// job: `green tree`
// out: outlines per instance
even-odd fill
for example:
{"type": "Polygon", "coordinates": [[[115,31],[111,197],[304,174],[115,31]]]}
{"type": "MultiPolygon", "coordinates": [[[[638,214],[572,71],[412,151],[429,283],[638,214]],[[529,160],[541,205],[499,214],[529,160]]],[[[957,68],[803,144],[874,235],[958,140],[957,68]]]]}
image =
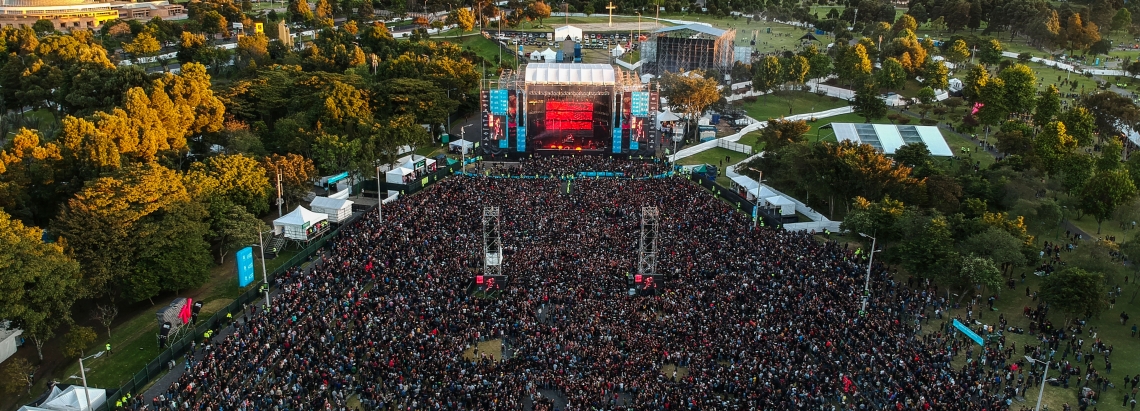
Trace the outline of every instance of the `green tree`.
{"type": "Polygon", "coordinates": [[[937,96],[933,88],[927,86],[922,88],[918,91],[916,96],[922,104],[932,104],[935,100],[937,96]]]}
{"type": "Polygon", "coordinates": [[[267,178],[271,183],[277,182],[280,178],[281,196],[285,202],[285,208],[290,208],[289,204],[300,204],[309,192],[313,181],[317,177],[315,167],[311,159],[295,154],[290,153],[285,155],[273,154],[262,159],[261,163],[267,178]]]}
{"type": "Polygon", "coordinates": [[[851,84],[861,81],[871,74],[872,70],[872,64],[868,56],[867,49],[861,44],[857,44],[844,50],[839,61],[836,65],[835,70],[841,80],[851,84]]]}
{"type": "Polygon", "coordinates": [[[0,393],[10,395],[14,395],[22,390],[26,389],[28,394],[31,394],[33,377],[36,372],[37,367],[33,366],[26,358],[14,356],[0,364],[0,393]]]}
{"type": "Polygon", "coordinates": [[[788,64],[784,65],[783,73],[786,80],[796,85],[803,84],[807,75],[810,70],[810,61],[805,57],[797,55],[792,57],[788,60],[788,64]]]}
{"type": "Polygon", "coordinates": [[[63,352],[66,357],[70,359],[76,359],[83,355],[87,348],[96,341],[97,335],[91,327],[81,326],[73,326],[69,332],[64,337],[63,352]]]}
{"type": "Polygon", "coordinates": [[[1022,251],[1026,244],[1005,230],[992,226],[983,231],[968,237],[962,244],[963,253],[978,257],[983,257],[999,265],[1003,271],[1018,268],[1026,264],[1026,258],[1022,251]]]}
{"type": "Polygon", "coordinates": [[[475,17],[471,10],[466,8],[457,8],[450,13],[448,17],[448,23],[458,25],[462,32],[466,32],[473,29],[475,21],[475,17]]]}
{"type": "Polygon", "coordinates": [[[155,55],[161,50],[161,46],[150,30],[141,32],[134,40],[129,43],[123,44],[123,51],[135,57],[145,57],[155,55]]]}
{"type": "Polygon", "coordinates": [[[895,161],[912,168],[916,169],[922,167],[929,166],[933,161],[931,154],[927,146],[924,142],[913,143],[905,144],[897,149],[894,157],[895,161]]]}
{"type": "Polygon", "coordinates": [[[808,77],[811,79],[819,79],[828,76],[832,71],[832,62],[830,57],[825,54],[821,53],[813,56],[809,59],[809,66],[808,77]]]}
{"type": "Polygon", "coordinates": [[[15,326],[20,327],[29,322],[40,323],[54,316],[63,317],[51,319],[53,324],[69,321],[71,304],[76,300],[76,284],[80,276],[77,262],[65,254],[61,245],[57,243],[43,243],[40,229],[27,226],[0,210],[0,278],[4,279],[0,284],[0,317],[12,320],[15,326]],[[48,298],[45,306],[35,305],[48,298]]]}
{"type": "Polygon", "coordinates": [[[1075,139],[1078,146],[1083,147],[1089,146],[1093,144],[1094,134],[1096,130],[1096,119],[1090,111],[1083,107],[1075,106],[1064,112],[1061,116],[1060,121],[1064,123],[1069,133],[1075,139]]]}
{"type": "Polygon", "coordinates": [[[1035,74],[1029,67],[1022,64],[1015,64],[1000,71],[998,76],[1004,83],[1003,91],[1004,97],[1004,104],[1009,112],[1019,114],[1027,114],[1033,112],[1037,89],[1037,79],[1035,74]]]}
{"type": "Polygon", "coordinates": [[[268,211],[268,200],[272,187],[261,164],[255,159],[241,154],[213,156],[205,161],[192,164],[188,176],[193,181],[209,179],[217,183],[211,190],[216,190],[211,194],[223,197],[232,204],[241,206],[254,215],[259,215],[268,211]]]}
{"type": "Polygon", "coordinates": [[[753,69],[752,83],[755,90],[765,93],[771,92],[776,86],[782,82],[783,77],[780,73],[784,70],[778,57],[772,56],[766,56],[763,60],[756,62],[752,65],[753,69]]]}
{"type": "Polygon", "coordinates": [[[852,209],[845,217],[841,225],[841,230],[858,233],[869,233],[879,239],[884,241],[896,239],[898,235],[896,226],[906,210],[903,203],[887,196],[877,202],[871,202],[862,197],[856,197],[853,202],[852,209]]]}
{"type": "Polygon", "coordinates": [[[878,78],[879,86],[889,89],[896,89],[900,88],[905,84],[907,77],[907,73],[905,69],[899,61],[892,56],[882,62],[881,67],[878,73],[878,78]]]}
{"type": "Polygon", "coordinates": [[[934,61],[932,60],[925,64],[925,75],[924,84],[937,90],[948,90],[948,69],[945,64],[939,61],[934,61]]]}
{"type": "Polygon", "coordinates": [[[291,0],[287,10],[292,17],[292,21],[306,23],[313,19],[313,13],[308,4],[307,0],[291,0]]]}
{"type": "Polygon", "coordinates": [[[963,83],[963,96],[969,101],[976,102],[981,101],[982,94],[982,90],[987,86],[990,81],[990,76],[988,71],[984,66],[976,65],[971,67],[963,83]]]}
{"type": "Polygon", "coordinates": [[[984,43],[982,47],[979,48],[977,53],[980,61],[984,64],[992,66],[997,65],[1003,60],[1002,52],[1003,48],[999,40],[995,39],[992,39],[988,42],[984,43]]]}
{"type": "Polygon", "coordinates": [[[32,30],[37,34],[41,36],[45,36],[54,32],[55,32],[55,27],[51,20],[41,19],[35,22],[32,26],[32,30]]]}
{"type": "Polygon", "coordinates": [[[964,287],[960,273],[953,269],[958,266],[959,258],[952,248],[953,241],[948,223],[944,217],[928,217],[910,210],[898,221],[900,240],[895,248],[895,254],[903,268],[922,277],[942,282],[948,286],[964,287]]]}
{"type": "Polygon", "coordinates": [[[1083,211],[1093,216],[1098,221],[1098,230],[1096,234],[1100,234],[1101,226],[1104,220],[1111,218],[1116,209],[1122,205],[1126,204],[1136,197],[1136,188],[1126,170],[1120,169],[1105,171],[1097,171],[1078,193],[1078,207],[1083,211]]]}
{"type": "Polygon", "coordinates": [[[1052,307],[1065,314],[1070,318],[1082,316],[1094,316],[1107,309],[1107,302],[1104,298],[1107,294],[1104,284],[1104,274],[1095,272],[1089,272],[1077,267],[1069,267],[1043,278],[1040,293],[1041,298],[1052,307]]]}
{"type": "Polygon", "coordinates": [[[897,34],[906,30],[913,32],[917,31],[918,24],[915,18],[908,14],[904,14],[895,21],[891,31],[897,34]]]}
{"type": "Polygon", "coordinates": [[[551,16],[551,7],[542,1],[535,1],[528,4],[526,11],[529,16],[538,20],[540,25],[542,25],[542,20],[551,16]]]}
{"type": "Polygon", "coordinates": [[[1040,169],[1050,175],[1054,175],[1061,169],[1062,161],[1076,149],[1077,143],[1075,139],[1067,133],[1065,125],[1057,120],[1044,125],[1041,131],[1033,142],[1034,151],[1040,162],[1040,169]]]}
{"type": "MultiPolygon", "coordinates": [[[[661,96],[668,100],[674,112],[684,113],[687,122],[691,125],[713,104],[721,98],[716,79],[704,78],[704,73],[700,71],[689,71],[687,75],[666,73],[661,78],[661,96]]],[[[695,127],[691,127],[692,132],[695,133],[695,127]]]]}
{"type": "Polygon", "coordinates": [[[1037,101],[1033,119],[1035,125],[1043,125],[1053,120],[1060,112],[1060,102],[1059,91],[1056,85],[1050,84],[1037,101]]]}
{"type": "Polygon", "coordinates": [[[325,174],[331,174],[353,169],[353,164],[357,159],[361,148],[360,140],[349,140],[345,137],[332,134],[323,134],[316,139],[313,149],[314,153],[314,158],[319,169],[325,174]]]}
{"type": "Polygon", "coordinates": [[[1118,169],[1124,167],[1121,161],[1123,152],[1123,143],[1118,139],[1114,137],[1107,140],[1101,147],[1100,155],[1096,157],[1096,169],[1099,171],[1109,171],[1118,169]]]}
{"type": "Polygon", "coordinates": [[[857,89],[853,100],[854,112],[865,118],[867,123],[882,118],[887,114],[888,108],[885,101],[879,95],[873,82],[868,81],[863,83],[863,85],[857,89]]]}
{"type": "Polygon", "coordinates": [[[767,151],[776,150],[786,145],[799,143],[803,140],[804,136],[811,128],[804,120],[769,119],[767,127],[760,130],[760,135],[757,142],[763,143],[763,149],[767,151]]]}
{"type": "Polygon", "coordinates": [[[964,63],[969,59],[971,55],[970,50],[965,41],[958,39],[953,42],[945,51],[942,55],[949,61],[957,65],[964,63]]]}
{"type": "Polygon", "coordinates": [[[1001,274],[991,259],[972,255],[962,255],[958,264],[960,268],[961,282],[967,284],[978,286],[984,286],[993,291],[998,292],[1001,288],[1001,274]]]}
{"type": "Polygon", "coordinates": [[[1111,23],[1111,27],[1113,31],[1119,31],[1131,27],[1132,23],[1132,19],[1130,11],[1125,7],[1121,7],[1115,14],[1112,19],[1111,23]]]}

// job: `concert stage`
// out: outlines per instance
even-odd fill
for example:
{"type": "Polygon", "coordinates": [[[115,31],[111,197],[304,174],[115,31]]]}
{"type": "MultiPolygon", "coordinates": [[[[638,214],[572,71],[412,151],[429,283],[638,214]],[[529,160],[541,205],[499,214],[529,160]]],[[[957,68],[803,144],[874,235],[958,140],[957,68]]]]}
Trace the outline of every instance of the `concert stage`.
{"type": "Polygon", "coordinates": [[[585,153],[615,155],[652,155],[656,149],[653,126],[658,105],[658,94],[654,85],[641,83],[636,74],[607,65],[586,64],[534,63],[525,66],[521,72],[505,71],[498,81],[485,83],[481,94],[482,122],[482,153],[490,155],[514,157],[532,154],[585,153]]]}

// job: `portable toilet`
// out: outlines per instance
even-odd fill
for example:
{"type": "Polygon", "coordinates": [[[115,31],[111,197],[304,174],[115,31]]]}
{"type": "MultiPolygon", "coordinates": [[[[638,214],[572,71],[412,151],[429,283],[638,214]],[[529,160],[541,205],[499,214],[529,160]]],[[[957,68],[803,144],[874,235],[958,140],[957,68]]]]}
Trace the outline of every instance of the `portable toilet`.
{"type": "Polygon", "coordinates": [[[574,48],[574,62],[577,63],[581,63],[582,61],[582,52],[581,47],[582,47],[580,43],[575,43],[574,48]]]}

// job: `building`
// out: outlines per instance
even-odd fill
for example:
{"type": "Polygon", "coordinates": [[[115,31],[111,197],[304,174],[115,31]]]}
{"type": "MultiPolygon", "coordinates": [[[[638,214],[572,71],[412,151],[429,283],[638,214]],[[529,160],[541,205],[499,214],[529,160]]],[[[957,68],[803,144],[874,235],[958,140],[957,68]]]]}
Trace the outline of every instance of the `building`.
{"type": "Polygon", "coordinates": [[[0,26],[16,28],[30,27],[40,20],[49,20],[57,30],[66,31],[78,29],[98,30],[105,22],[119,18],[118,11],[112,8],[111,3],[82,0],[0,0],[0,26]]]}
{"type": "Polygon", "coordinates": [[[185,7],[180,4],[173,4],[165,0],[158,1],[134,2],[118,1],[111,3],[111,7],[117,11],[120,19],[127,20],[147,21],[157,17],[166,20],[170,20],[183,19],[187,18],[187,12],[185,7]]]}
{"type": "Polygon", "coordinates": [[[840,123],[832,123],[837,141],[850,141],[856,144],[868,144],[884,154],[893,155],[897,149],[907,144],[922,143],[926,145],[932,156],[950,157],[954,155],[938,127],[932,126],[921,126],[886,124],[840,123]]]}
{"type": "Polygon", "coordinates": [[[658,77],[667,72],[676,73],[699,69],[706,71],[715,69],[723,74],[729,74],[735,55],[734,43],[736,34],[734,29],[725,30],[702,24],[695,23],[685,25],[661,28],[651,33],[641,47],[643,74],[652,74],[658,77]]]}

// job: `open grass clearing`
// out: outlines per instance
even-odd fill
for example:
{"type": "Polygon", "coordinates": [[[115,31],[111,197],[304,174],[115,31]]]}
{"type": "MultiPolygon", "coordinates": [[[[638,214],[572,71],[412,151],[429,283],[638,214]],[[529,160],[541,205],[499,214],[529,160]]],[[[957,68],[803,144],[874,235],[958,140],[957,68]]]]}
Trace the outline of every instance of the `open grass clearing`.
{"type": "Polygon", "coordinates": [[[782,91],[760,96],[753,102],[742,102],[735,103],[746,112],[748,116],[758,121],[765,121],[771,118],[776,119],[798,114],[812,113],[848,106],[849,102],[838,98],[827,96],[822,96],[812,93],[800,91],[782,91]]]}
{"type": "Polygon", "coordinates": [[[462,355],[465,360],[472,361],[476,361],[480,358],[479,354],[486,354],[491,356],[495,362],[502,360],[502,339],[494,339],[480,342],[475,345],[465,349],[462,355]]]}

